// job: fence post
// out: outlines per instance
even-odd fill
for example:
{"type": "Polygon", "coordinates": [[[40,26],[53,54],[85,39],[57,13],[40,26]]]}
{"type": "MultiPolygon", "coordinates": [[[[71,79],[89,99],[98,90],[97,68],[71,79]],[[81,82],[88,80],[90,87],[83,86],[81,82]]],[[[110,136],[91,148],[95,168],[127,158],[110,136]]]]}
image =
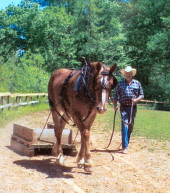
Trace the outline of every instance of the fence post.
{"type": "MultiPolygon", "coordinates": [[[[33,101],[31,100],[35,100],[33,99],[36,98],[40,100],[42,96],[44,97],[48,95],[45,93],[31,93],[23,94],[17,93],[13,94],[9,93],[0,93],[0,108],[2,111],[5,107],[6,108],[10,109],[12,107],[10,106],[15,107],[17,107],[21,105],[19,104],[25,101],[26,103],[28,99],[28,101],[30,101],[28,104],[36,104],[37,102],[38,101],[33,101]],[[10,103],[11,101],[11,105],[10,103]]],[[[24,105],[26,105],[25,103],[24,105]]]]}
{"type": "Polygon", "coordinates": [[[2,97],[1,95],[0,104],[3,105],[4,99],[3,95],[2,97]]]}

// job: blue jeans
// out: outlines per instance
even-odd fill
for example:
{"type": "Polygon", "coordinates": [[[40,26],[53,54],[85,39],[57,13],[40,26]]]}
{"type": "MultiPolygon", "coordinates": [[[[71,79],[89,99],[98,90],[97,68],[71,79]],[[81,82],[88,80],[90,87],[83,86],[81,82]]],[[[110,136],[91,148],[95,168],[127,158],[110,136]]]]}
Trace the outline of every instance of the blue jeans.
{"type": "Polygon", "coordinates": [[[136,106],[133,107],[132,112],[132,118],[131,115],[131,107],[127,106],[121,106],[120,109],[121,117],[123,121],[122,122],[122,127],[121,131],[122,135],[122,148],[128,148],[128,145],[130,141],[130,137],[132,133],[133,129],[134,121],[134,119],[136,115],[137,110],[136,106]],[[129,123],[131,118],[131,121],[132,119],[131,124],[127,125],[126,123],[129,123]]]}

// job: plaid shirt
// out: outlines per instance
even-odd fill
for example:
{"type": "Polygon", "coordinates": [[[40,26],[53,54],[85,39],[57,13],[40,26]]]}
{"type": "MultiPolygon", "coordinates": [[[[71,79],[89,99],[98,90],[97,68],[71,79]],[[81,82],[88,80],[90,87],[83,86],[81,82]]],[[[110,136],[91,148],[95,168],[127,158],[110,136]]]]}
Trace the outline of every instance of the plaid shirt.
{"type": "Polygon", "coordinates": [[[114,100],[115,100],[119,101],[121,105],[130,106],[132,103],[132,98],[135,99],[139,97],[139,96],[143,98],[144,98],[144,95],[143,90],[141,86],[140,82],[139,82],[136,80],[132,79],[132,80],[129,85],[126,80],[125,78],[124,80],[123,80],[119,82],[118,82],[114,96],[114,100]]]}

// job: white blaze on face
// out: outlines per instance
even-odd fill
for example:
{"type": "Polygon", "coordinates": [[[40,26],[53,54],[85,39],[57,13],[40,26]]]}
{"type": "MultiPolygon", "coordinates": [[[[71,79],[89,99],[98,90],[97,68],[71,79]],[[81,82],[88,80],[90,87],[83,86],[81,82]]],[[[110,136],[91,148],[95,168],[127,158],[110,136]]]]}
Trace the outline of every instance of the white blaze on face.
{"type": "MultiPolygon", "coordinates": [[[[102,89],[102,101],[103,107],[106,101],[106,89],[102,89]]],[[[107,76],[105,76],[101,78],[101,82],[103,86],[104,84],[106,86],[108,83],[107,76]]]]}
{"type": "Polygon", "coordinates": [[[103,107],[106,101],[106,89],[103,89],[102,92],[102,101],[103,107]]]}

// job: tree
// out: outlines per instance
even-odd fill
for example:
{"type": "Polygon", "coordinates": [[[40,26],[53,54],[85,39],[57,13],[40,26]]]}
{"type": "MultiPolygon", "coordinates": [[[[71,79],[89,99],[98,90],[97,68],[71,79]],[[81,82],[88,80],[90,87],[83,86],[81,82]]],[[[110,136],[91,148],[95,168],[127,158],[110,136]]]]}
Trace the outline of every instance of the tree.
{"type": "Polygon", "coordinates": [[[169,7],[170,2],[167,0],[153,1],[155,0],[144,0],[140,1],[132,0],[127,4],[123,4],[124,8],[124,13],[121,18],[124,24],[124,28],[125,32],[127,38],[126,49],[128,56],[131,60],[132,65],[137,68],[138,72],[136,77],[141,81],[144,87],[145,93],[145,97],[149,99],[163,100],[167,100],[168,93],[165,92],[165,90],[169,90],[169,84],[164,85],[168,76],[166,75],[167,71],[164,71],[169,69],[168,65],[169,47],[168,49],[169,19],[168,20],[169,12],[169,7]]]}
{"type": "Polygon", "coordinates": [[[75,39],[75,43],[77,47],[77,59],[82,56],[86,56],[86,58],[90,61],[100,60],[104,60],[109,65],[113,64],[113,62],[117,62],[122,64],[125,60],[123,46],[125,40],[124,36],[122,32],[122,26],[119,20],[118,14],[120,6],[116,2],[92,0],[90,1],[76,1],[75,9],[71,12],[74,13],[74,29],[75,39]]]}

